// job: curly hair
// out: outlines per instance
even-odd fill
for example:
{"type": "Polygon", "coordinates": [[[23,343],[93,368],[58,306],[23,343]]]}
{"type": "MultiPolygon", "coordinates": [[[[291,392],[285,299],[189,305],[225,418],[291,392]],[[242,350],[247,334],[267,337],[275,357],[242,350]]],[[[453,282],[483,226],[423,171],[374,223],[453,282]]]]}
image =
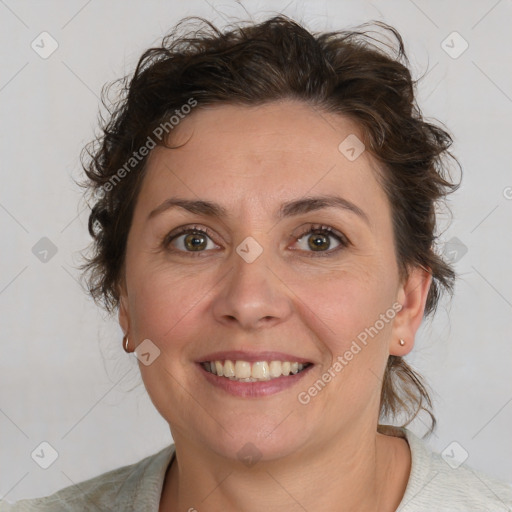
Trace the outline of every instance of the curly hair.
{"type": "MultiPolygon", "coordinates": [[[[283,14],[258,23],[237,24],[222,31],[203,18],[187,17],[175,26],[158,47],[148,49],[141,57],[133,74],[111,84],[122,86],[117,100],[109,105],[107,98],[110,88],[103,90],[103,102],[110,112],[107,121],[102,121],[102,134],[84,149],[81,160],[88,179],[84,184],[94,201],[89,218],[89,231],[93,239],[92,252],[82,267],[89,293],[111,313],[119,307],[119,284],[122,277],[126,245],[136,200],[144,175],[147,156],[155,145],[166,145],[176,121],[193,108],[209,105],[231,104],[253,106],[282,99],[299,100],[322,112],[336,113],[355,121],[363,133],[365,148],[379,164],[378,177],[391,205],[395,248],[401,277],[407,276],[409,269],[420,265],[432,275],[432,282],[427,298],[425,315],[435,311],[442,290],[453,291],[454,270],[436,252],[436,206],[459,186],[450,179],[447,156],[458,163],[449,150],[453,140],[446,131],[424,119],[415,99],[416,81],[412,79],[402,39],[396,29],[379,21],[373,24],[392,37],[393,44],[374,38],[366,23],[357,29],[315,34],[283,14]]],[[[389,356],[381,392],[381,416],[396,416],[405,412],[408,424],[422,409],[431,415],[431,432],[435,425],[431,400],[422,379],[400,356],[389,356]]]]}

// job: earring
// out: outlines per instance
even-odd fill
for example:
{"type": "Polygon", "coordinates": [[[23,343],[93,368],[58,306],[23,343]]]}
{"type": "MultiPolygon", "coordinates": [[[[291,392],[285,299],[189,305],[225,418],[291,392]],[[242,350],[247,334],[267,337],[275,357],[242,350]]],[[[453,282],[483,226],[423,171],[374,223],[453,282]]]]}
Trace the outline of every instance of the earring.
{"type": "Polygon", "coordinates": [[[405,341],[403,339],[399,339],[399,342],[400,346],[404,346],[405,345],[405,341]]]}
{"type": "Polygon", "coordinates": [[[123,343],[122,341],[123,349],[126,351],[124,352],[130,353],[130,351],[128,349],[128,344],[129,342],[128,335],[125,335],[123,338],[123,343]]]}

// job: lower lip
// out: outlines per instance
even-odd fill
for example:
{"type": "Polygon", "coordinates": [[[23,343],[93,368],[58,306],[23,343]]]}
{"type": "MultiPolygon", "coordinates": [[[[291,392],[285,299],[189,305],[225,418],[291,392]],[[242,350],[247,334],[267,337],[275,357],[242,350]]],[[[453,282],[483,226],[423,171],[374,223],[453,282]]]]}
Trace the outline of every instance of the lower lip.
{"type": "Polygon", "coordinates": [[[245,398],[255,398],[273,395],[291,387],[297,383],[314,365],[310,365],[297,374],[275,378],[267,381],[247,382],[236,381],[225,377],[220,377],[204,369],[202,365],[198,362],[198,367],[208,382],[232,395],[245,398]]]}

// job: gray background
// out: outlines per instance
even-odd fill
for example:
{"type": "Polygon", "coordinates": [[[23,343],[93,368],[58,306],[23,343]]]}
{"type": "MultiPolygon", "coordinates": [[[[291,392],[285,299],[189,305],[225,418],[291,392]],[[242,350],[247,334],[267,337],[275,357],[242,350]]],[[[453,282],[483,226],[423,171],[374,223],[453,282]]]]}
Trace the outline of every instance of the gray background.
{"type": "MultiPolygon", "coordinates": [[[[0,42],[3,56],[0,70],[1,168],[0,209],[1,248],[0,303],[1,336],[0,379],[0,494],[10,501],[43,495],[154,453],[171,441],[168,426],[153,407],[140,380],[136,359],[122,352],[120,328],[94,305],[77,284],[79,251],[88,245],[87,209],[72,178],[80,177],[79,152],[95,131],[101,85],[131,71],[142,51],[157,42],[170,27],[185,15],[199,14],[223,26],[230,17],[248,17],[241,4],[234,1],[64,1],[56,2],[0,0],[0,42]],[[30,456],[45,441],[55,448],[59,456],[48,469],[42,469],[30,456]],[[46,31],[58,42],[57,51],[43,59],[30,45],[34,40],[40,54],[51,50],[51,39],[40,34],[46,31]],[[53,255],[48,242],[46,236],[58,251],[53,255]]],[[[442,213],[441,249],[454,259],[460,276],[453,301],[442,305],[435,320],[423,326],[410,361],[427,376],[434,392],[439,428],[429,442],[440,452],[456,440],[454,455],[469,454],[466,463],[493,476],[512,481],[510,426],[512,418],[511,344],[512,310],[511,240],[512,176],[510,169],[510,120],[512,116],[512,76],[510,64],[512,2],[508,0],[456,1],[399,0],[382,2],[330,1],[246,1],[242,4],[256,20],[279,10],[305,23],[313,30],[345,29],[372,19],[381,19],[397,27],[405,39],[415,77],[428,72],[420,85],[418,100],[425,116],[443,121],[456,138],[453,149],[464,167],[464,185],[451,200],[453,223],[448,227],[449,214],[442,213]],[[460,55],[465,39],[470,47],[460,55]]],[[[421,435],[425,430],[422,418],[412,428],[421,435]]]]}

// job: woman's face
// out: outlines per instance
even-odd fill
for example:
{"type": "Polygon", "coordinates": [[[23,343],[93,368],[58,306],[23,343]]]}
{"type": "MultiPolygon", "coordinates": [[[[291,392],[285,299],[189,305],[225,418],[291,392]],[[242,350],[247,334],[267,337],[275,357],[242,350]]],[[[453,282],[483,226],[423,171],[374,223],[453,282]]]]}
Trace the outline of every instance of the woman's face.
{"type": "Polygon", "coordinates": [[[155,148],[150,156],[128,238],[120,316],[121,327],[129,334],[131,348],[146,340],[140,370],[151,400],[170,426],[174,438],[234,459],[244,454],[271,459],[324,447],[344,435],[376,428],[382,378],[389,353],[404,355],[410,348],[421,319],[429,282],[424,273],[413,271],[408,281],[400,281],[395,255],[390,204],[377,180],[368,152],[360,152],[357,126],[341,116],[317,112],[303,103],[285,101],[257,107],[219,106],[195,110],[173,130],[171,144],[186,143],[178,149],[155,148]],[[219,361],[223,371],[243,377],[255,376],[257,382],[246,382],[208,372],[209,361],[219,361]],[[285,374],[298,368],[292,363],[304,364],[303,372],[285,374]],[[405,347],[398,346],[399,337],[408,341],[405,347]]]}

